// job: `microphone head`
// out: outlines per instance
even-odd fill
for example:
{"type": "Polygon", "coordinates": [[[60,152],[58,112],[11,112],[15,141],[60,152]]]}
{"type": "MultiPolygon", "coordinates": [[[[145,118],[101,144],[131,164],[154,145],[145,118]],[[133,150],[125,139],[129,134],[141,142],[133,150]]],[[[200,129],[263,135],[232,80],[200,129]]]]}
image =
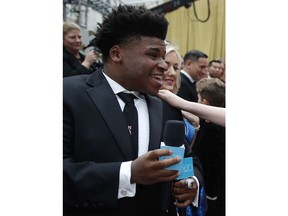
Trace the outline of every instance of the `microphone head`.
{"type": "Polygon", "coordinates": [[[178,147],[182,146],[185,142],[185,126],[183,121],[175,120],[168,120],[166,123],[164,131],[164,142],[166,146],[171,146],[178,147]]]}

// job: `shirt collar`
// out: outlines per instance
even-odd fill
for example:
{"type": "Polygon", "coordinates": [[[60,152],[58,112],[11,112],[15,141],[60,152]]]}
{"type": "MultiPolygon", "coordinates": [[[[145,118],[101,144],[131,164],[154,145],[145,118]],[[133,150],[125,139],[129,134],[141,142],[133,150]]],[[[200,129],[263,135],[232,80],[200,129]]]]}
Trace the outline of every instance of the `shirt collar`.
{"type": "Polygon", "coordinates": [[[192,80],[194,79],[186,72],[187,71],[181,70],[181,73],[185,75],[191,82],[192,83],[196,82],[194,81],[196,80],[192,80]]]}
{"type": "Polygon", "coordinates": [[[121,92],[127,93],[131,93],[137,97],[138,98],[143,98],[143,94],[142,96],[139,92],[133,91],[129,91],[127,90],[118,83],[109,77],[102,71],[102,72],[106,79],[113,91],[115,95],[116,95],[121,92]]]}

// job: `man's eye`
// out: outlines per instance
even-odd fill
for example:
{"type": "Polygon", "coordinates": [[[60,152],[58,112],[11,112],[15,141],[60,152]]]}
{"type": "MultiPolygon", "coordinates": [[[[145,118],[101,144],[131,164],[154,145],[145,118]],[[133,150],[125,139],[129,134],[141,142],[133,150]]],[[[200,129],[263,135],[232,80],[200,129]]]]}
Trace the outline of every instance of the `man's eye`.
{"type": "Polygon", "coordinates": [[[173,67],[175,71],[179,71],[180,69],[181,68],[175,67],[173,67]]]}

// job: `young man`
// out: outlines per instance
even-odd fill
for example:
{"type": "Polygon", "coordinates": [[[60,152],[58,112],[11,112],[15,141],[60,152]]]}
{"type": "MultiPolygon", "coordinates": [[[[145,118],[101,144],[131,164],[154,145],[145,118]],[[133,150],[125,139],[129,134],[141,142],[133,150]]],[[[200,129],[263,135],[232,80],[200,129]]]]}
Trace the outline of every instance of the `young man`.
{"type": "MultiPolygon", "coordinates": [[[[193,202],[197,205],[199,188],[202,184],[201,167],[198,160],[194,158],[194,183],[190,189],[184,180],[174,181],[179,175],[178,171],[165,169],[166,167],[179,162],[178,157],[159,161],[158,157],[172,154],[169,150],[160,149],[160,143],[163,139],[163,132],[167,119],[182,120],[181,111],[173,108],[156,97],[161,86],[163,74],[169,68],[165,62],[165,39],[168,27],[168,23],[164,16],[156,14],[143,7],[126,6],[120,5],[99,25],[93,41],[94,45],[101,50],[104,66],[92,74],[64,78],[63,90],[64,110],[64,165],[63,181],[64,215],[79,215],[83,216],[94,215],[117,216],[176,215],[176,207],[184,208],[193,202]],[[137,109],[138,123],[135,127],[127,124],[124,114],[127,104],[119,95],[123,92],[135,95],[133,100],[137,109]],[[134,146],[132,136],[137,134],[138,145],[134,146]],[[170,182],[173,182],[172,192],[170,187],[170,182]],[[133,129],[138,128],[138,133],[133,129]]],[[[186,147],[185,156],[193,156],[192,152],[186,147]]]]}

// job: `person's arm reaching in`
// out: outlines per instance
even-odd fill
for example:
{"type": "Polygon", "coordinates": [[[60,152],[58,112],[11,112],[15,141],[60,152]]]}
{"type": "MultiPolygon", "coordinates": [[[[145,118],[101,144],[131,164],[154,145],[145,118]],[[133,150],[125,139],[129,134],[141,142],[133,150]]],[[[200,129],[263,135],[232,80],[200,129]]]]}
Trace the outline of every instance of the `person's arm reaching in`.
{"type": "Polygon", "coordinates": [[[159,90],[158,96],[173,106],[182,110],[190,112],[200,117],[201,118],[208,120],[214,123],[225,127],[225,112],[226,112],[225,108],[220,107],[210,106],[194,102],[187,101],[167,90],[159,90]]]}

